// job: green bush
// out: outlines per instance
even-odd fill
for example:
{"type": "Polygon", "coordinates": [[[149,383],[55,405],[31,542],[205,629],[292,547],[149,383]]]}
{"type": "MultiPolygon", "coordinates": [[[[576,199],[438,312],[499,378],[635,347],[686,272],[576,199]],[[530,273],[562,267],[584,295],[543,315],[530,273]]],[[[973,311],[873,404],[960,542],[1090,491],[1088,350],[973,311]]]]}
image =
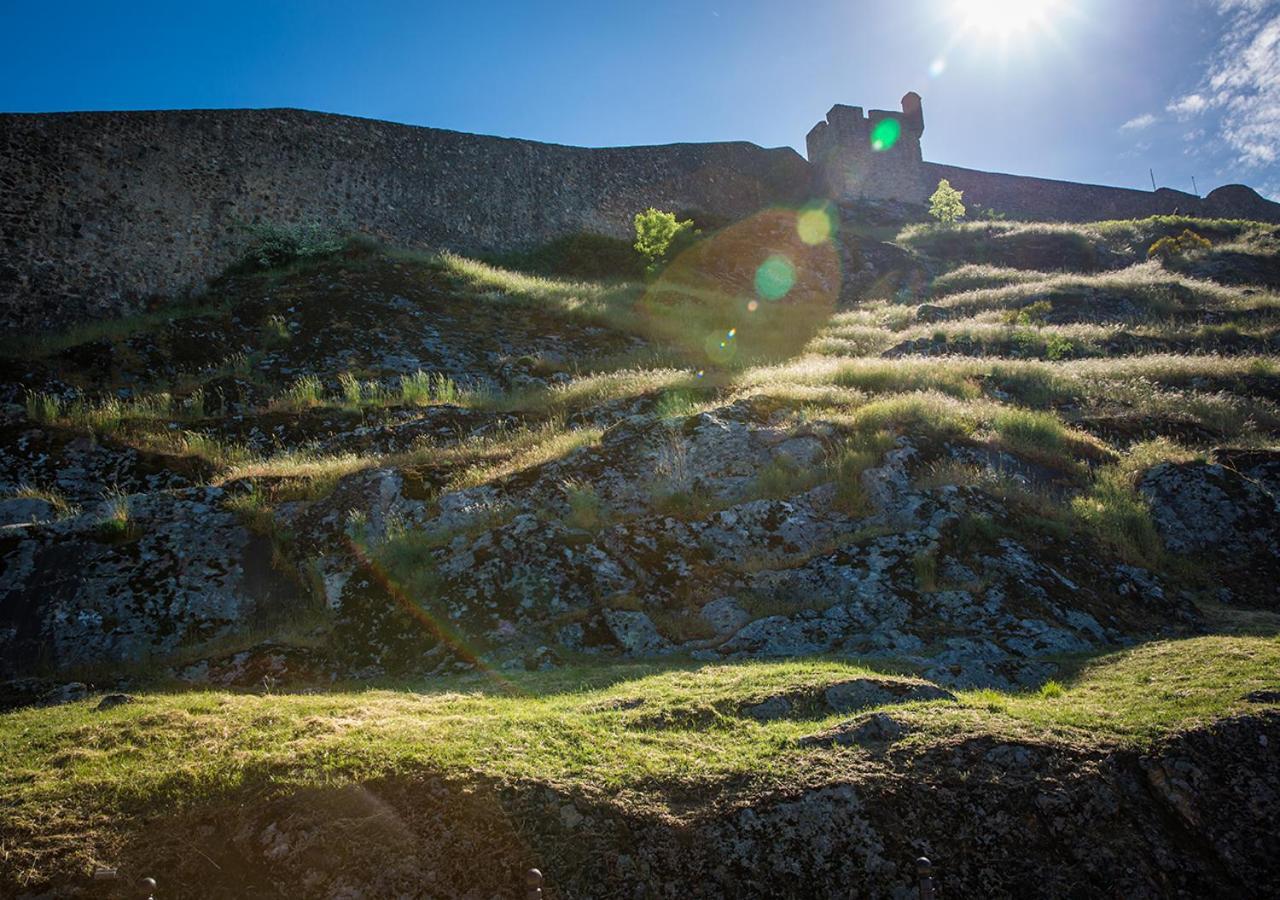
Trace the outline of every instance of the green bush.
{"type": "Polygon", "coordinates": [[[647,262],[647,272],[654,275],[667,260],[675,256],[698,235],[691,219],[678,220],[675,214],[651,208],[642,213],[637,213],[634,218],[635,233],[636,237],[633,247],[647,262]]]}
{"type": "Polygon", "coordinates": [[[1059,334],[1049,334],[1045,342],[1045,354],[1047,359],[1054,361],[1065,359],[1073,355],[1076,348],[1074,343],[1071,339],[1059,334]]]}
{"type": "Polygon", "coordinates": [[[297,261],[312,259],[333,255],[346,249],[348,242],[346,235],[315,222],[301,224],[283,225],[268,223],[244,225],[244,231],[249,235],[249,243],[244,252],[243,262],[251,268],[268,269],[281,267],[297,261]]]}
{"type": "Polygon", "coordinates": [[[1148,258],[1158,259],[1165,263],[1184,258],[1194,253],[1208,251],[1211,247],[1211,242],[1207,239],[1189,229],[1184,229],[1178,237],[1168,236],[1162,237],[1152,243],[1148,250],[1148,258]]]}
{"type": "Polygon", "coordinates": [[[941,223],[950,225],[966,215],[966,210],[962,200],[963,192],[953,188],[947,179],[940,179],[937,188],[930,198],[929,214],[941,223]]]}
{"type": "Polygon", "coordinates": [[[1032,303],[1019,309],[1006,311],[1004,318],[1007,323],[1022,326],[1041,326],[1046,324],[1047,316],[1052,313],[1052,305],[1050,301],[1043,300],[1032,303]]]}

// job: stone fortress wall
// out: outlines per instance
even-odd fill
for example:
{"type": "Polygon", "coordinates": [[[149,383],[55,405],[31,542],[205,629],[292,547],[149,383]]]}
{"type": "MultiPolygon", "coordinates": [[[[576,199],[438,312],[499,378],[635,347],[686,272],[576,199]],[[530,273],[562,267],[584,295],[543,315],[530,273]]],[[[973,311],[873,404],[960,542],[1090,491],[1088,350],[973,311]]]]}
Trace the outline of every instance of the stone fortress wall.
{"type": "Polygon", "coordinates": [[[837,106],[808,135],[809,162],[789,148],[767,149],[743,142],[590,149],[462,133],[290,109],[22,114],[0,114],[0,331],[15,333],[135,311],[151,300],[197,290],[239,256],[245,240],[240,223],[312,221],[369,232],[400,244],[477,253],[524,248],[579,230],[627,237],[634,213],[649,206],[740,219],[766,206],[799,204],[816,196],[922,203],[940,177],[948,177],[974,203],[1025,218],[1075,220],[1174,212],[1280,220],[1280,206],[1241,186],[1222,187],[1202,200],[1174,191],[1146,192],[979,172],[923,162],[920,143],[925,125],[919,96],[907,94],[901,113],[837,106]],[[895,121],[896,140],[876,146],[877,124],[895,121]]]}
{"type": "Polygon", "coordinates": [[[810,172],[805,160],[791,148],[766,150],[744,142],[591,149],[491,137],[296,110],[294,109],[0,115],[0,328],[44,327],[136,309],[148,299],[196,289],[235,260],[246,242],[241,222],[318,222],[373,233],[399,244],[480,253],[535,245],[583,229],[623,237],[631,232],[634,213],[651,205],[674,210],[699,209],[734,220],[773,203],[801,203],[810,196],[810,172]]]}

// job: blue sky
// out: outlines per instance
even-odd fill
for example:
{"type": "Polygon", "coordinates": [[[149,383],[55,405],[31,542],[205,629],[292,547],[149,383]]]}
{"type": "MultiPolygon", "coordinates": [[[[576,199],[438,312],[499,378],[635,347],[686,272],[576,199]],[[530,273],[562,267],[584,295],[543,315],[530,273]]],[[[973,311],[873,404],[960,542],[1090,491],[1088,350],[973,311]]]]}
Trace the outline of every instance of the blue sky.
{"type": "Polygon", "coordinates": [[[5,0],[0,9],[6,52],[0,56],[0,111],[292,106],[462,130],[590,146],[743,139],[767,146],[804,146],[804,135],[834,102],[890,109],[911,88],[924,96],[926,159],[976,168],[1148,188],[1151,167],[1159,184],[1189,190],[1194,175],[1201,191],[1238,180],[1280,197],[1280,0],[878,0],[618,2],[349,2],[27,3],[5,0]]]}

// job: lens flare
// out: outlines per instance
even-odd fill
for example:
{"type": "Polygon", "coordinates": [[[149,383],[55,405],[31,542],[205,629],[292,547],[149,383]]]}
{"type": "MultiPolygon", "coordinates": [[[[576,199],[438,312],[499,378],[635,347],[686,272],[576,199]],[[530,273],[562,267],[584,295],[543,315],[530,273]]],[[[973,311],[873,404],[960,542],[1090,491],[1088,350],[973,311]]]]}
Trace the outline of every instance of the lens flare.
{"type": "Polygon", "coordinates": [[[934,78],[940,77],[946,70],[947,64],[945,58],[939,57],[930,64],[929,71],[930,76],[934,78]]]}
{"type": "Polygon", "coordinates": [[[720,338],[713,334],[708,336],[704,344],[704,349],[709,360],[716,365],[724,365],[732,361],[736,354],[737,349],[736,342],[720,338]]]}
{"type": "Polygon", "coordinates": [[[747,310],[750,312],[755,312],[759,307],[759,301],[752,299],[747,304],[747,310]]]}
{"type": "Polygon", "coordinates": [[[799,213],[797,219],[797,232],[804,243],[811,245],[817,245],[831,238],[835,231],[835,217],[827,203],[803,208],[799,213]]]}
{"type": "Polygon", "coordinates": [[[871,146],[874,151],[884,151],[890,149],[898,142],[901,132],[901,124],[896,118],[886,118],[879,121],[873,129],[871,135],[871,146]]]}
{"type": "Polygon", "coordinates": [[[796,280],[796,272],[793,264],[785,257],[778,255],[768,257],[758,268],[755,277],[756,292],[764,299],[774,301],[781,299],[790,291],[796,280]]]}

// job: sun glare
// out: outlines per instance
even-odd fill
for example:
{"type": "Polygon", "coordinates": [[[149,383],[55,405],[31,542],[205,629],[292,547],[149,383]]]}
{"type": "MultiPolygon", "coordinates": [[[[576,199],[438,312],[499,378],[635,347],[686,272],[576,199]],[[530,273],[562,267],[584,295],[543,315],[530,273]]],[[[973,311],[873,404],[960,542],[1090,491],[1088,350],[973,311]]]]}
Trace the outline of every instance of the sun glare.
{"type": "Polygon", "coordinates": [[[1050,28],[1062,0],[955,0],[955,11],[965,31],[996,36],[1007,39],[1030,31],[1050,28]]]}

